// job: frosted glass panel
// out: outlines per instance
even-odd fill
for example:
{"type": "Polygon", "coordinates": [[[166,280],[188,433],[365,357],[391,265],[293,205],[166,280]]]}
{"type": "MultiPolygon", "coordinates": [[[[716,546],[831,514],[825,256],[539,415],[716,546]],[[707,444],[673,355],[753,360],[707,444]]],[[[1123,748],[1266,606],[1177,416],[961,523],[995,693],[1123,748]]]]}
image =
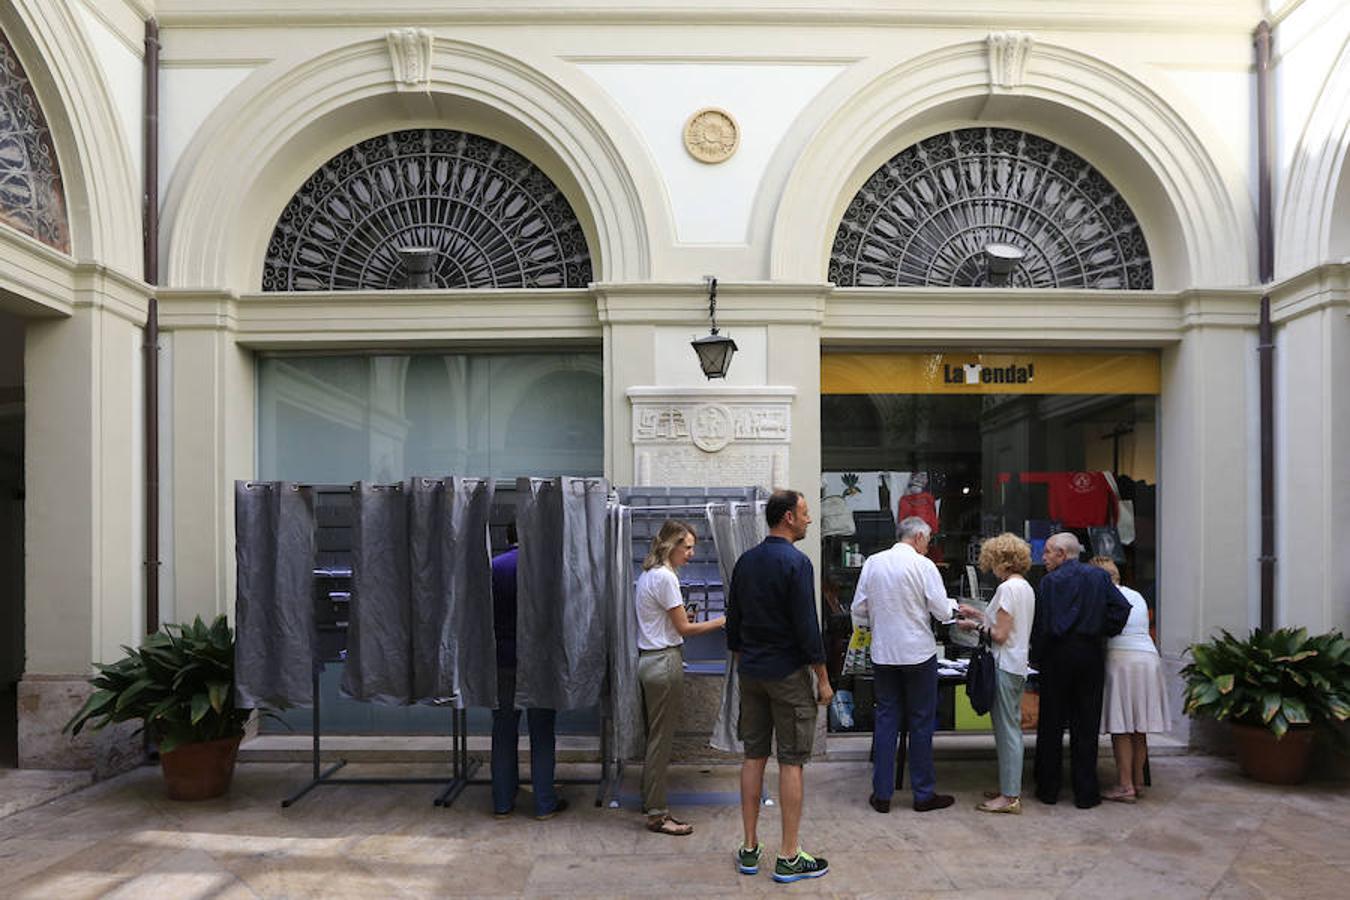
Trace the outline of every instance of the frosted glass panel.
{"type": "Polygon", "coordinates": [[[458,474],[493,477],[603,474],[603,414],[601,356],[590,353],[562,354],[420,354],[369,356],[265,356],[259,363],[259,477],[266,480],[292,480],[311,483],[344,483],[363,479],[386,482],[412,475],[458,474]]]}

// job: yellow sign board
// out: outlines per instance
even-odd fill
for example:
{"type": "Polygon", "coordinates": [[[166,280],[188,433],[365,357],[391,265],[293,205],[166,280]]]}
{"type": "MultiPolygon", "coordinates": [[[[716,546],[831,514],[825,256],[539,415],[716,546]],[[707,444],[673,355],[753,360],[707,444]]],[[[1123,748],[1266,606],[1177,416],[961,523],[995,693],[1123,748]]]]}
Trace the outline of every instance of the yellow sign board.
{"type": "Polygon", "coordinates": [[[1160,360],[1156,351],[1104,353],[1001,352],[881,353],[824,353],[821,362],[821,394],[1160,394],[1160,360]]]}

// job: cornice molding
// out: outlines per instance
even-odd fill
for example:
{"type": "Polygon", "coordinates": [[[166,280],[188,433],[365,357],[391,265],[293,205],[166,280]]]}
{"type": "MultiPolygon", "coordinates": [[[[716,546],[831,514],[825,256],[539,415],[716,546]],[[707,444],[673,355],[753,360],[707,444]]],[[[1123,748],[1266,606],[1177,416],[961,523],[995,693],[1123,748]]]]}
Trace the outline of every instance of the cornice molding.
{"type": "Polygon", "coordinates": [[[1272,322],[1282,324],[1325,310],[1342,307],[1346,308],[1346,314],[1350,316],[1350,262],[1323,264],[1272,286],[1270,290],[1272,322]]]}
{"type": "Polygon", "coordinates": [[[347,24],[386,26],[450,24],[557,25],[716,25],[908,26],[1028,27],[1061,30],[1138,30],[1182,33],[1228,31],[1249,33],[1260,13],[1258,3],[1245,10],[1242,4],[1215,0],[1190,4],[1185,16],[1177,16],[1175,4],[1162,0],[1141,0],[1135,3],[1081,2],[1070,5],[1050,0],[1025,0],[1019,3],[967,0],[936,4],[922,0],[876,0],[846,4],[812,0],[691,0],[683,4],[635,4],[614,0],[569,3],[558,0],[512,0],[457,4],[451,8],[435,0],[373,4],[360,0],[294,0],[284,13],[277,13],[275,0],[158,0],[158,17],[165,26],[182,28],[241,27],[276,27],[280,20],[288,26],[347,24]]]}
{"type": "MultiPolygon", "coordinates": [[[[702,282],[636,284],[592,284],[599,321],[607,325],[665,325],[686,324],[701,330],[709,325],[707,287],[702,282]]],[[[719,325],[801,325],[818,326],[824,321],[827,296],[831,288],[829,284],[811,283],[759,282],[730,283],[718,282],[717,317],[719,325]]]]}
{"type": "Polygon", "coordinates": [[[237,331],[238,321],[238,296],[229,291],[199,290],[183,288],[160,288],[157,293],[158,301],[158,315],[160,326],[164,331],[197,330],[237,331]]]}
{"type": "Polygon", "coordinates": [[[592,297],[587,291],[491,291],[401,291],[396,293],[350,292],[253,293],[241,295],[233,302],[237,340],[244,346],[278,348],[367,347],[395,344],[406,346],[504,342],[598,342],[602,336],[592,297]]]}
{"type": "Polygon", "coordinates": [[[99,263],[81,261],[73,267],[73,307],[102,309],[138,327],[144,327],[148,318],[149,302],[154,290],[145,283],[99,263]]]}
{"type": "Polygon", "coordinates": [[[1171,292],[1006,290],[993,297],[988,291],[957,289],[895,289],[851,288],[835,290],[829,297],[822,333],[822,342],[861,345],[884,343],[1077,344],[1157,346],[1179,342],[1187,330],[1202,327],[1256,327],[1260,292],[1249,288],[1171,292]]]}

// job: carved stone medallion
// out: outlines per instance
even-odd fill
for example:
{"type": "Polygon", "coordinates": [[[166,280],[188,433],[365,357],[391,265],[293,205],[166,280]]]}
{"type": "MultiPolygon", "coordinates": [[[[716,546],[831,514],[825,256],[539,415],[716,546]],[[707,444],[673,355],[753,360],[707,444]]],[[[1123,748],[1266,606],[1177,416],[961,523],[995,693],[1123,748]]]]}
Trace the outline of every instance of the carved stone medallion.
{"type": "Polygon", "coordinates": [[[707,452],[717,452],[727,446],[735,436],[735,424],[731,410],[727,406],[720,404],[704,404],[693,409],[690,424],[690,438],[695,446],[707,452]]]}
{"type": "Polygon", "coordinates": [[[709,164],[721,163],[730,158],[736,151],[739,145],[739,128],[734,118],[727,112],[719,108],[708,107],[695,112],[687,121],[684,128],[684,140],[687,151],[698,161],[709,164]]]}

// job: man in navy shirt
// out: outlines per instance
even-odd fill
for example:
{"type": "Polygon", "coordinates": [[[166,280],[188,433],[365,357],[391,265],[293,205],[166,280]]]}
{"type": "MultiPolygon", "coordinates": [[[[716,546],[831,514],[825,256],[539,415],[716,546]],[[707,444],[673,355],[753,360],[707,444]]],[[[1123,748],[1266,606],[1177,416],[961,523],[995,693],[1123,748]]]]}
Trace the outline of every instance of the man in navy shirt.
{"type": "Polygon", "coordinates": [[[776,733],[780,774],[782,841],[772,877],[784,883],[823,875],[829,870],[826,859],[813,857],[800,848],[798,833],[803,802],[803,766],[812,754],[819,705],[828,705],[833,695],[827,675],[815,599],[814,574],[810,560],[791,545],[805,537],[811,520],[804,495],[788,490],[774,492],[765,507],[769,535],[763,543],[745,552],[736,563],[729,588],[726,628],[728,648],[736,654],[740,691],[739,736],[746,746],[741,773],[741,801],[745,837],[736,857],[740,873],[756,874],[761,854],[757,826],[764,771],[776,733]]]}
{"type": "Polygon", "coordinates": [[[1043,803],[1056,804],[1061,787],[1063,735],[1066,725],[1070,735],[1070,770],[1075,806],[1088,809],[1101,803],[1096,766],[1104,682],[1105,638],[1118,632],[1128,614],[1128,604],[1105,571],[1078,561],[1083,547],[1073,533],[1063,532],[1051,536],[1046,543],[1043,560],[1048,573],[1040,581],[1030,644],[1030,664],[1039,671],[1040,701],[1034,768],[1037,798],[1043,803]]]}
{"type": "MultiPolygon", "coordinates": [[[[520,711],[514,707],[515,681],[517,663],[516,646],[518,550],[514,523],[508,525],[508,540],[513,546],[492,560],[492,578],[496,651],[498,671],[498,704],[494,711],[491,745],[491,770],[493,813],[500,818],[510,815],[513,810],[519,782],[518,761],[518,735],[520,711]]],[[[558,796],[553,782],[556,762],[555,725],[556,711],[551,709],[529,709],[527,713],[531,760],[531,778],[536,819],[547,819],[567,808],[566,800],[558,796]]]]}

